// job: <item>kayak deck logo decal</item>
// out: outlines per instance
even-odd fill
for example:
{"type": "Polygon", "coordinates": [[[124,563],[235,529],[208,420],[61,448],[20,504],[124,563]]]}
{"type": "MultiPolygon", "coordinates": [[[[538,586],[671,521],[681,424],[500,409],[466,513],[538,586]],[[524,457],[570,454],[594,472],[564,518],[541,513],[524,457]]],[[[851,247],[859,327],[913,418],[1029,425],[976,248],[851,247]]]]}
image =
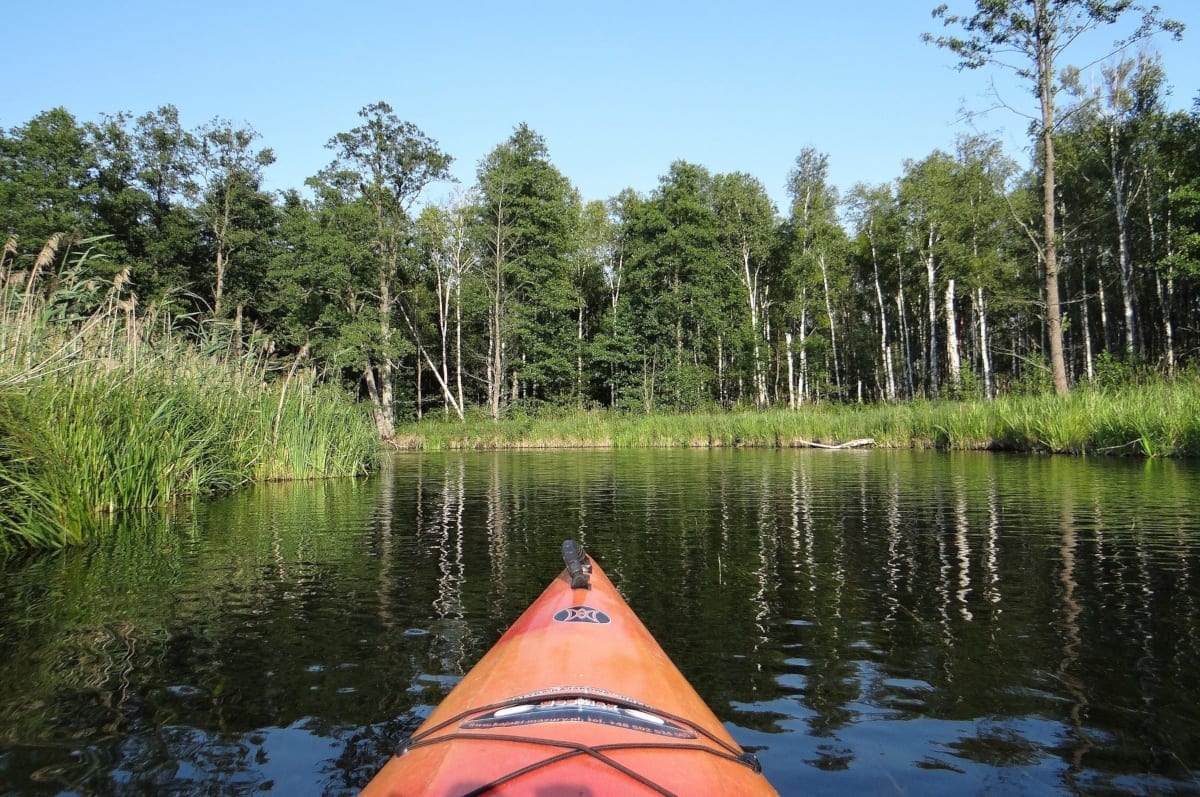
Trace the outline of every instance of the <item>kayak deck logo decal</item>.
{"type": "Polygon", "coordinates": [[[553,620],[557,622],[572,623],[607,624],[611,622],[611,618],[603,611],[584,605],[578,605],[562,609],[553,616],[553,620]]]}

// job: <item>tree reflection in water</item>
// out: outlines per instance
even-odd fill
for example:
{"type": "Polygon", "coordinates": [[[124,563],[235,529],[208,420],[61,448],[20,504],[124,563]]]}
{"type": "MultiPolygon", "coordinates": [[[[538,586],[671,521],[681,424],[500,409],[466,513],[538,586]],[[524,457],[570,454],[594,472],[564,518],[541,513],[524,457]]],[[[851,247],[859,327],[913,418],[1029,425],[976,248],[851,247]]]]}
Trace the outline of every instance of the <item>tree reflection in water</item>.
{"type": "Polygon", "coordinates": [[[354,793],[555,574],[563,537],[583,536],[628,600],[741,742],[755,749],[780,792],[1194,791],[1200,762],[1200,690],[1193,675],[1200,648],[1195,567],[1200,551],[1200,472],[1185,464],[959,454],[731,450],[403,455],[373,481],[275,486],[143,516],[126,516],[103,544],[2,566],[0,615],[0,793],[354,793]]]}

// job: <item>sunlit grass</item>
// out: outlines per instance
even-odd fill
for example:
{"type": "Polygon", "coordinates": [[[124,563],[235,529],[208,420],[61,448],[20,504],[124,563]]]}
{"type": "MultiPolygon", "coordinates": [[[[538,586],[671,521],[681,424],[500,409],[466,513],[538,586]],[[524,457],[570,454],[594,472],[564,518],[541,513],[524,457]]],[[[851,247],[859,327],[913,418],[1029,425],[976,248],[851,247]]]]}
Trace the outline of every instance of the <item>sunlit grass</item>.
{"type": "Polygon", "coordinates": [[[400,429],[399,438],[408,446],[430,450],[490,448],[609,447],[618,448],[691,447],[795,447],[816,444],[833,445],[869,437],[877,447],[958,450],[983,449],[1074,454],[1134,455],[1160,457],[1200,456],[1200,387],[1194,379],[1105,390],[1079,387],[1068,396],[1010,396],[991,401],[953,402],[916,402],[894,405],[819,405],[790,410],[712,412],[685,414],[646,414],[599,411],[554,414],[543,417],[519,416],[495,422],[479,414],[464,422],[430,419],[400,429]]]}

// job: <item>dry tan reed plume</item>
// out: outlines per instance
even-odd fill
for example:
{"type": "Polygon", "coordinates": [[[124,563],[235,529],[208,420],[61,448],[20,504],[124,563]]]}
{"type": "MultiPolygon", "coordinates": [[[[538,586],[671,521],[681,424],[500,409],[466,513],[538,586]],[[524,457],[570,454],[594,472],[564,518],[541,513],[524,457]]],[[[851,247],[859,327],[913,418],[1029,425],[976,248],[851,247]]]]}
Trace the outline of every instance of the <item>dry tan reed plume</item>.
{"type": "Polygon", "coordinates": [[[35,313],[34,288],[43,270],[52,265],[65,238],[64,234],[60,232],[52,235],[47,241],[38,255],[32,268],[27,277],[20,311],[18,315],[19,328],[23,328],[27,325],[31,324],[35,313]]]}
{"type": "Polygon", "coordinates": [[[120,272],[116,275],[110,292],[114,295],[118,294],[125,285],[129,282],[131,271],[131,267],[127,266],[120,272]]]}
{"type": "Polygon", "coordinates": [[[65,236],[60,232],[52,235],[47,241],[38,255],[27,279],[25,294],[27,299],[31,294],[34,286],[42,270],[53,263],[65,236]]]}
{"type": "MultiPolygon", "coordinates": [[[[14,326],[15,333],[11,341],[5,340],[6,346],[12,356],[23,351],[27,361],[26,368],[31,364],[31,353],[26,347],[33,338],[33,321],[36,313],[35,286],[42,271],[54,262],[65,236],[61,233],[56,233],[49,238],[39,254],[25,279],[24,291],[16,313],[14,326]]],[[[13,246],[12,252],[16,253],[15,240],[11,239],[7,242],[13,246]]],[[[9,254],[9,245],[5,246],[5,257],[9,254]]]]}
{"type": "Polygon", "coordinates": [[[3,289],[8,283],[10,272],[10,264],[15,263],[18,256],[17,241],[16,236],[9,236],[0,255],[0,289],[3,289]]]}
{"type": "Polygon", "coordinates": [[[115,276],[106,296],[107,313],[111,314],[118,310],[127,312],[132,308],[128,303],[133,302],[132,306],[136,306],[136,295],[131,293],[129,298],[123,300],[120,296],[122,289],[129,283],[131,268],[127,266],[115,276]]]}

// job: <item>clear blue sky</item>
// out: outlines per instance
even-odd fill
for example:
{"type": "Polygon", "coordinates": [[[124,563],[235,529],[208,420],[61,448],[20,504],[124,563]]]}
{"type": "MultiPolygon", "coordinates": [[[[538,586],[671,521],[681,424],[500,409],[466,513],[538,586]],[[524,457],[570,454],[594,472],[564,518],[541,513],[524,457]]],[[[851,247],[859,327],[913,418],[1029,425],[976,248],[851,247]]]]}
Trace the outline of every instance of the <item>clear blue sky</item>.
{"type": "MultiPolygon", "coordinates": [[[[254,127],[278,157],[267,173],[269,189],[297,187],[331,160],[325,142],[358,124],[357,109],[383,99],[455,157],[454,174],[469,185],[479,161],[524,121],[547,140],[552,161],[588,199],[604,199],[627,187],[649,192],[675,159],[686,159],[718,172],[743,171],[756,176],[782,205],[785,179],[799,151],[809,145],[829,155],[832,182],[844,190],[859,181],[878,183],[900,177],[903,161],[953,147],[955,135],[969,131],[958,110],[987,108],[990,73],[955,71],[951,54],[920,42],[920,33],[940,29],[929,14],[936,0],[761,0],[662,2],[652,0],[467,2],[208,0],[21,2],[4,9],[6,39],[0,50],[0,127],[18,126],[40,111],[62,104],[82,121],[123,110],[139,114],[171,102],[189,128],[217,116],[254,127]]],[[[1174,107],[1189,107],[1200,90],[1200,1],[1159,0],[1166,14],[1189,25],[1182,42],[1159,40],[1174,107]]],[[[1011,155],[1025,163],[1024,121],[1002,110],[977,121],[979,130],[1003,135],[1011,155]]],[[[1027,102],[1020,89],[1007,88],[1005,100],[1027,102]]],[[[1096,45],[1110,44],[1116,32],[1101,30],[1096,45]]],[[[951,0],[952,9],[967,11],[974,3],[951,0]]]]}

